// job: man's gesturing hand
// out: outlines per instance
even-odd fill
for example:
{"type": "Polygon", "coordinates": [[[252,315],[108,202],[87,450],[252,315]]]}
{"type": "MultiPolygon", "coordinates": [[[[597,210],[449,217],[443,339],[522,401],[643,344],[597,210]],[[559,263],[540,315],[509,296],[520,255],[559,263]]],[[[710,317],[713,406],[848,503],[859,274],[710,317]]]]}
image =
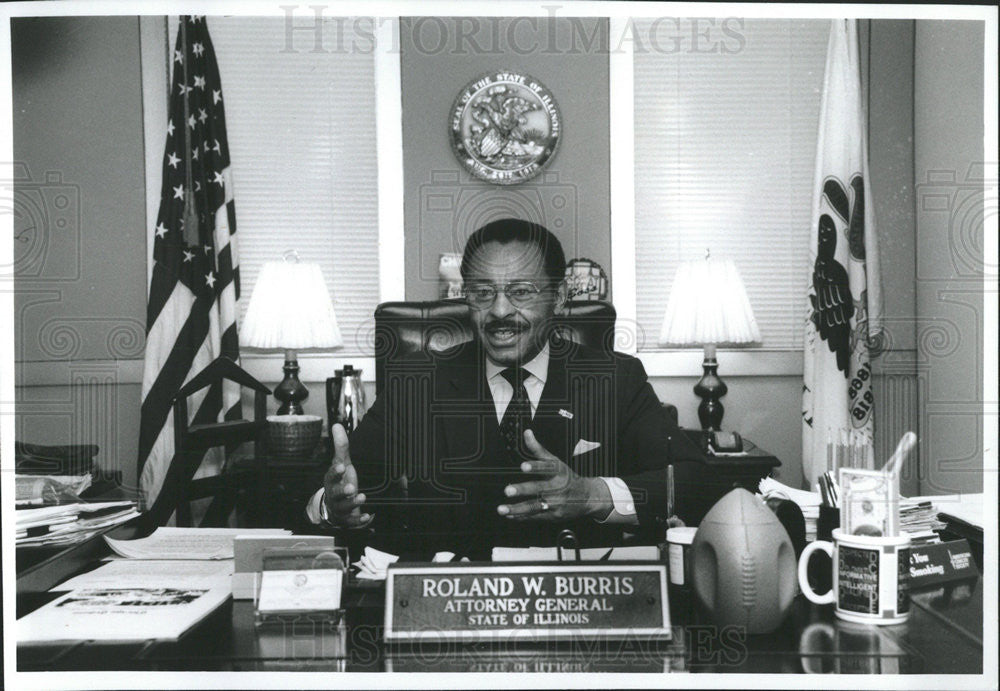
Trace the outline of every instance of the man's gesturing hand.
{"type": "Polygon", "coordinates": [[[532,459],[522,463],[521,470],[526,473],[543,476],[543,479],[508,485],[505,489],[505,495],[515,503],[498,505],[498,513],[514,520],[562,521],[585,516],[603,520],[613,509],[612,498],[606,484],[599,478],[588,478],[579,476],[565,463],[544,448],[535,438],[532,430],[525,430],[523,439],[532,459]]]}
{"type": "Polygon", "coordinates": [[[354,528],[363,526],[371,520],[370,514],[361,514],[361,508],[366,498],[363,493],[358,493],[358,477],[350,458],[348,438],[342,425],[334,424],[332,430],[334,449],[334,457],[324,479],[324,501],[327,509],[328,521],[340,527],[354,528]]]}

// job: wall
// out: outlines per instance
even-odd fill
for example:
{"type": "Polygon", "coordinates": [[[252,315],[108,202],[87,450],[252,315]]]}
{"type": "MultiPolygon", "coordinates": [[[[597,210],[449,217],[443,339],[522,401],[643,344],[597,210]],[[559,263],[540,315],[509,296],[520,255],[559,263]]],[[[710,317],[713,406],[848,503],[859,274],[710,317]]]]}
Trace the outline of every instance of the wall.
{"type": "Polygon", "coordinates": [[[610,274],[609,139],[607,21],[602,19],[402,18],[401,23],[405,246],[406,250],[406,300],[436,299],[439,254],[461,251],[470,232],[494,218],[515,215],[543,222],[563,243],[568,259],[584,256],[596,261],[610,274]],[[548,87],[560,108],[564,131],[557,152],[546,169],[534,179],[508,188],[470,178],[452,153],[448,127],[451,104],[464,86],[483,73],[503,69],[530,74],[548,87]]]}
{"type": "MultiPolygon", "coordinates": [[[[916,248],[916,218],[913,183],[913,46],[914,22],[909,20],[874,20],[862,22],[861,48],[863,73],[868,75],[869,131],[869,161],[873,200],[879,239],[884,303],[882,353],[873,360],[875,407],[875,446],[877,459],[887,459],[904,433],[910,429],[920,435],[915,358],[916,318],[915,270],[916,248]]],[[[911,462],[904,467],[901,477],[901,493],[911,496],[919,493],[919,463],[911,462]]]]}
{"type": "Polygon", "coordinates": [[[917,365],[921,410],[921,443],[922,492],[939,494],[966,491],[983,492],[983,274],[984,270],[983,245],[984,194],[983,183],[983,90],[984,22],[917,21],[915,37],[914,87],[915,175],[917,199],[916,240],[917,365]]]}
{"type": "Polygon", "coordinates": [[[138,22],[136,17],[14,18],[11,31],[14,150],[17,172],[16,287],[15,308],[17,439],[38,443],[98,443],[102,466],[123,470],[126,481],[134,481],[139,397],[134,360],[143,356],[146,280],[142,114],[138,22]]]}

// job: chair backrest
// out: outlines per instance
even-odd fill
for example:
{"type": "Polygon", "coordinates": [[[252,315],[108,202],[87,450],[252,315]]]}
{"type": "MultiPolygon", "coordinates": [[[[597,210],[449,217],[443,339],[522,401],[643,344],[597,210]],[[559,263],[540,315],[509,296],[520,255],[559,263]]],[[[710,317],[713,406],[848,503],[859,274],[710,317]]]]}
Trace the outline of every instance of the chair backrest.
{"type": "MultiPolygon", "coordinates": [[[[381,392],[385,376],[386,365],[391,365],[400,358],[441,351],[471,340],[473,336],[466,303],[460,299],[420,302],[387,302],[379,305],[375,312],[376,391],[381,392]]],[[[616,313],[612,304],[602,301],[570,301],[556,318],[555,329],[562,337],[595,348],[612,350],[614,346],[616,313]]]]}
{"type": "Polygon", "coordinates": [[[208,450],[217,447],[225,447],[227,452],[244,443],[253,442],[255,459],[263,458],[263,443],[266,430],[266,400],[271,391],[229,358],[219,357],[191,379],[178,391],[173,400],[174,455],[154,504],[144,513],[144,521],[153,526],[164,525],[175,512],[177,526],[190,526],[192,521],[190,501],[211,497],[212,501],[200,521],[201,527],[222,527],[235,506],[238,491],[248,486],[254,490],[255,473],[226,472],[220,475],[194,478],[208,450]],[[254,391],[254,417],[250,420],[198,421],[189,422],[188,397],[211,386],[219,387],[216,395],[220,395],[223,381],[230,381],[254,391]]]}

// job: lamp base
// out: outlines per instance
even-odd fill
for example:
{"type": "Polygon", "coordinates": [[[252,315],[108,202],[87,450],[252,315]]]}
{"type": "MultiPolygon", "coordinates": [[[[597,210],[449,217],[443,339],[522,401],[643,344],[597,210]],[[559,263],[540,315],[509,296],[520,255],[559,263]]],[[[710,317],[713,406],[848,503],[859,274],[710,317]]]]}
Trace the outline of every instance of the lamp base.
{"type": "Polygon", "coordinates": [[[277,415],[303,415],[303,408],[301,402],[307,399],[309,394],[308,390],[301,382],[298,377],[300,369],[297,361],[297,357],[294,351],[288,350],[286,354],[286,360],[283,367],[284,378],[274,391],[275,398],[282,402],[277,411],[277,415]]]}
{"type": "Polygon", "coordinates": [[[720,431],[724,408],[720,400],[727,392],[728,388],[717,374],[718,364],[716,358],[716,345],[707,343],[704,347],[703,376],[695,386],[693,391],[703,400],[698,408],[698,415],[702,429],[720,431]]]}

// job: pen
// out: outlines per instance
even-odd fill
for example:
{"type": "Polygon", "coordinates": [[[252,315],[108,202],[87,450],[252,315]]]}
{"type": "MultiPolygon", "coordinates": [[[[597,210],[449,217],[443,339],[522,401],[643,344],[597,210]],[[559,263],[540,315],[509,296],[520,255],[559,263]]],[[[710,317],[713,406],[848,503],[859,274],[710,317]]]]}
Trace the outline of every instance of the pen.
{"type": "Polygon", "coordinates": [[[667,520],[674,515],[675,500],[674,489],[674,468],[673,464],[669,464],[667,468],[667,520]]]}

